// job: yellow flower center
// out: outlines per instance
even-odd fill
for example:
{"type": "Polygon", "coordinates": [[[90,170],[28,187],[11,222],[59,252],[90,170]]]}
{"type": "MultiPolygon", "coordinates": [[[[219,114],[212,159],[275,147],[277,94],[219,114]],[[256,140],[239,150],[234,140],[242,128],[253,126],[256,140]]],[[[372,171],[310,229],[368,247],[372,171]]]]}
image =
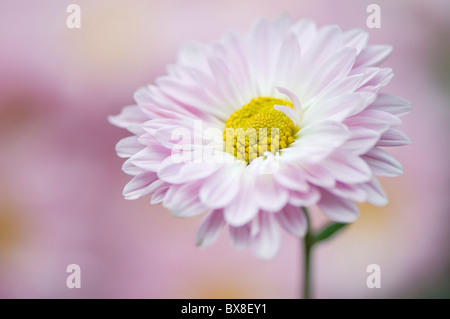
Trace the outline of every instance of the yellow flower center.
{"type": "Polygon", "coordinates": [[[268,97],[259,97],[253,99],[247,104],[232,114],[226,122],[223,137],[225,144],[225,151],[233,155],[238,159],[245,160],[247,164],[259,156],[263,155],[265,151],[270,151],[274,154],[280,150],[289,146],[294,140],[294,136],[298,129],[294,125],[291,119],[282,112],[275,109],[273,105],[282,105],[294,108],[292,103],[286,100],[268,97]]]}

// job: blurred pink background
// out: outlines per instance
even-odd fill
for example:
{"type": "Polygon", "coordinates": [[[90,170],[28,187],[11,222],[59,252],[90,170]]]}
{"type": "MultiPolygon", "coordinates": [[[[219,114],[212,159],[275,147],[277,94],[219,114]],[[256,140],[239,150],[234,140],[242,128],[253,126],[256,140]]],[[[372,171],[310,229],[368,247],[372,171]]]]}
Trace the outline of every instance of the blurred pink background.
{"type": "Polygon", "coordinates": [[[167,64],[174,62],[179,46],[190,40],[206,42],[218,39],[230,28],[245,32],[254,20],[264,16],[274,20],[281,12],[288,12],[294,19],[311,18],[320,25],[338,24],[345,30],[357,27],[365,29],[371,34],[370,43],[394,44],[394,53],[383,65],[394,69],[395,77],[384,91],[400,95],[413,103],[414,112],[404,118],[403,130],[412,138],[412,145],[390,151],[404,164],[405,174],[398,178],[381,180],[391,202],[384,208],[361,205],[362,217],[342,234],[317,248],[314,257],[314,291],[317,298],[385,298],[450,297],[450,160],[450,1],[396,1],[378,0],[381,10],[381,29],[368,29],[366,7],[374,1],[323,1],[277,0],[272,1],[240,0],[216,1],[137,0],[125,1],[108,0],[44,1],[0,0],[0,298],[296,298],[300,297],[301,269],[301,242],[285,233],[281,251],[273,261],[260,261],[247,250],[235,251],[225,232],[214,246],[204,251],[195,247],[194,240],[201,217],[190,219],[177,219],[161,206],[150,206],[148,197],[128,202],[121,197],[122,188],[130,178],[121,171],[122,160],[115,155],[115,143],[129,133],[109,124],[106,116],[118,113],[123,106],[133,104],[132,96],[135,90],[163,75],[167,64]],[[81,6],[81,29],[66,28],[66,6],[73,2],[81,6]],[[367,289],[366,266],[373,263],[381,265],[381,289],[367,289]],[[68,289],[66,267],[73,262],[81,266],[81,289],[68,289]]]}

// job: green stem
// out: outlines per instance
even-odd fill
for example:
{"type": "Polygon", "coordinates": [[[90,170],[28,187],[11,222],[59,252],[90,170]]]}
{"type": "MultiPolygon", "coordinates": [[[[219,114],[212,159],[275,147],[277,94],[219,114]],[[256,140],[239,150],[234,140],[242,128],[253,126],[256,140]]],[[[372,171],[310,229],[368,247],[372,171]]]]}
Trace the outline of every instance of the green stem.
{"type": "Polygon", "coordinates": [[[339,223],[331,223],[324,227],[316,233],[314,233],[311,227],[311,223],[308,211],[306,207],[301,207],[305,215],[307,224],[307,230],[303,241],[304,247],[304,274],[303,297],[304,299],[308,299],[312,298],[311,277],[312,250],[314,245],[330,238],[347,226],[347,224],[339,223]]]}
{"type": "Polygon", "coordinates": [[[309,216],[307,208],[303,207],[303,210],[305,214],[307,222],[307,231],[303,243],[304,241],[304,276],[303,295],[304,299],[311,299],[311,255],[312,247],[314,244],[314,238],[311,229],[311,225],[309,216]]]}

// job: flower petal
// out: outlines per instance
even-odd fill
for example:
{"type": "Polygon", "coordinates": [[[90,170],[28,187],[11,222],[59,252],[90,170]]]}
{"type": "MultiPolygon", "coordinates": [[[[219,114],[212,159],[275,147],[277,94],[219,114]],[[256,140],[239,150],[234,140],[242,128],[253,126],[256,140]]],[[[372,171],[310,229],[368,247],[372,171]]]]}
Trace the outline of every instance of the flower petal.
{"type": "Polygon", "coordinates": [[[277,220],[280,224],[283,227],[289,232],[295,236],[299,237],[303,237],[306,233],[307,227],[307,220],[305,215],[301,208],[292,206],[287,204],[286,207],[280,212],[275,215],[277,220]]]}
{"type": "Polygon", "coordinates": [[[214,210],[207,215],[203,220],[200,225],[197,235],[196,241],[196,245],[205,248],[209,246],[215,242],[218,238],[223,227],[225,223],[223,216],[223,210],[214,210]]]}
{"type": "Polygon", "coordinates": [[[214,208],[222,208],[229,204],[237,195],[240,189],[239,184],[241,174],[242,175],[245,168],[244,163],[236,162],[223,167],[207,178],[201,187],[199,195],[203,203],[209,207],[214,208]]]}
{"type": "Polygon", "coordinates": [[[357,208],[351,201],[341,198],[326,191],[322,190],[321,193],[321,199],[318,205],[321,210],[331,219],[336,222],[346,223],[350,223],[355,221],[359,217],[359,212],[357,208]]]}
{"type": "Polygon", "coordinates": [[[391,147],[394,146],[402,146],[406,145],[411,144],[411,140],[402,132],[396,129],[390,129],[384,133],[380,138],[380,139],[376,145],[377,146],[391,147]]]}
{"type": "Polygon", "coordinates": [[[236,249],[242,249],[246,247],[249,244],[251,236],[251,229],[249,224],[247,224],[242,226],[236,227],[230,225],[229,230],[231,241],[233,245],[236,249]]]}
{"type": "Polygon", "coordinates": [[[374,110],[378,110],[386,112],[400,117],[410,112],[412,109],[411,103],[405,99],[399,97],[394,95],[381,93],[377,98],[367,109],[374,110]]]}
{"type": "Polygon", "coordinates": [[[274,217],[273,214],[265,213],[260,213],[258,221],[259,221],[259,231],[256,236],[251,239],[251,248],[254,254],[259,257],[263,259],[271,259],[276,255],[280,248],[281,240],[279,229],[274,217]]]}
{"type": "Polygon", "coordinates": [[[156,187],[160,185],[157,175],[153,172],[146,172],[138,175],[133,178],[125,187],[123,191],[123,196],[124,194],[125,199],[130,200],[136,199],[146,195],[154,191],[156,187]]]}
{"type": "Polygon", "coordinates": [[[377,66],[383,62],[391,53],[393,49],[392,46],[386,45],[370,45],[362,50],[358,56],[355,62],[355,67],[368,66],[377,66]]]}
{"type": "Polygon", "coordinates": [[[371,169],[374,175],[381,176],[394,177],[403,174],[403,169],[400,163],[393,157],[382,149],[376,147],[361,157],[367,162],[367,163],[371,169]]]}
{"type": "Polygon", "coordinates": [[[228,206],[224,208],[224,215],[226,220],[230,225],[235,227],[242,226],[247,223],[251,220],[257,215],[258,211],[258,204],[254,200],[254,183],[253,179],[246,174],[246,175],[241,176],[240,189],[241,190],[239,194],[228,206]]]}

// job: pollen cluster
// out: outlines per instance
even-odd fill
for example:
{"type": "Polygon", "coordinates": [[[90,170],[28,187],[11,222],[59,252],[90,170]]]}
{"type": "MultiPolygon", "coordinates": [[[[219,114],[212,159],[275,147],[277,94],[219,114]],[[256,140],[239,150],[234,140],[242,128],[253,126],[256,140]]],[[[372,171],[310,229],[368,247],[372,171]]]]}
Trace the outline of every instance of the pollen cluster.
{"type": "Polygon", "coordinates": [[[283,105],[293,108],[293,104],[288,101],[280,99],[268,97],[259,97],[253,99],[247,104],[240,109],[233,113],[225,123],[225,128],[223,134],[223,139],[225,143],[225,151],[233,155],[238,159],[245,160],[247,164],[259,156],[263,155],[267,150],[275,154],[280,150],[289,146],[294,140],[296,129],[293,122],[282,112],[275,109],[273,105],[283,105]]]}

